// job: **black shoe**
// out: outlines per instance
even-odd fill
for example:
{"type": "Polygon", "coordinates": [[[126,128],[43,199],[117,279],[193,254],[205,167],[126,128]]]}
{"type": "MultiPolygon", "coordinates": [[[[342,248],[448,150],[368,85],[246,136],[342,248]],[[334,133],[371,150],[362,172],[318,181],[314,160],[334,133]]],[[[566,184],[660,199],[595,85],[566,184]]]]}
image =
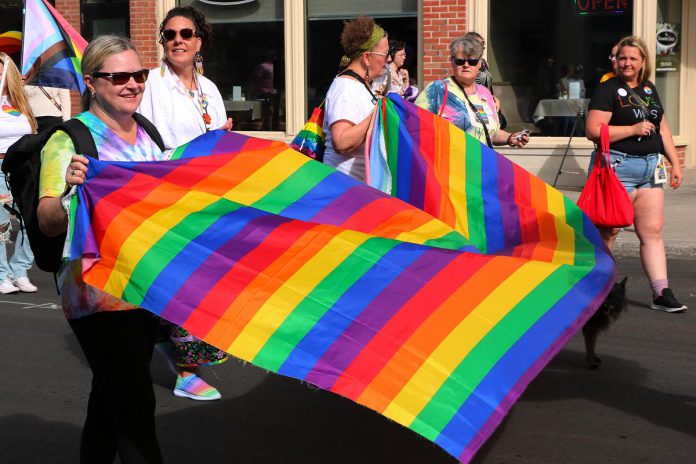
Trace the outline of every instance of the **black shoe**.
{"type": "Polygon", "coordinates": [[[661,296],[654,299],[653,303],[650,307],[653,309],[672,313],[679,312],[684,312],[687,308],[687,306],[680,303],[676,300],[671,289],[665,288],[662,292],[661,296]]]}

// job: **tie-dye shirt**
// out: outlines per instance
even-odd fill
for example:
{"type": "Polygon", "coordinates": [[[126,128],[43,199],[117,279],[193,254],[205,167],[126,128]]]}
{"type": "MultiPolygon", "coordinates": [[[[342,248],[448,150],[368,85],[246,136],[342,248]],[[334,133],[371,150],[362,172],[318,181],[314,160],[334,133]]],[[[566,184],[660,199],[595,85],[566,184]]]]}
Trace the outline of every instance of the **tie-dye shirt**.
{"type": "MultiPolygon", "coordinates": [[[[57,281],[61,296],[61,302],[67,319],[74,319],[98,312],[105,311],[130,310],[134,307],[83,282],[80,260],[64,263],[58,274],[57,281]]],[[[92,113],[86,112],[75,116],[88,127],[94,140],[100,159],[112,161],[157,161],[166,159],[163,153],[141,127],[137,128],[136,142],[133,146],[117,135],[92,113]]],[[[41,169],[39,191],[40,197],[59,197],[65,189],[65,173],[75,151],[72,141],[65,132],[58,131],[48,140],[41,153],[41,169]]]]}
{"type": "MultiPolygon", "coordinates": [[[[485,144],[486,140],[484,128],[467,102],[462,90],[452,78],[448,77],[444,80],[435,81],[428,85],[416,100],[416,105],[441,116],[485,144]],[[445,84],[447,88],[447,100],[443,109],[443,102],[445,94],[445,84]]],[[[486,124],[491,140],[499,132],[500,126],[493,96],[486,87],[476,84],[476,93],[468,96],[472,103],[476,108],[479,115],[486,124]]]]}

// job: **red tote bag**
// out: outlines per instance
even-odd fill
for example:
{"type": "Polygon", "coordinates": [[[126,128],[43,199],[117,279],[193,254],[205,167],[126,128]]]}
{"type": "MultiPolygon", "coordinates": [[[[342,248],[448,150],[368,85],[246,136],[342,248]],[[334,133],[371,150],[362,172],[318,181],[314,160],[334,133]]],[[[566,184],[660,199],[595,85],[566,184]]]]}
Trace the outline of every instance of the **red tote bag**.
{"type": "Polygon", "coordinates": [[[600,131],[600,141],[601,151],[597,153],[594,164],[577,204],[588,216],[597,227],[606,228],[620,228],[630,226],[634,220],[634,213],[633,206],[628,194],[610,165],[609,148],[609,133],[607,125],[602,125],[600,131]]]}

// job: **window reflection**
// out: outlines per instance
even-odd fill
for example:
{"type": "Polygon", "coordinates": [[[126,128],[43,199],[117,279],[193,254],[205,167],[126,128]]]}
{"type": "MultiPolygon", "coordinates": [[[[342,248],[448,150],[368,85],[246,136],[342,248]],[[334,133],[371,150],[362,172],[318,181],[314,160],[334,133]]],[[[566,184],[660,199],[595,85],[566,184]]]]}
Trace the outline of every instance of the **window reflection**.
{"type": "Polygon", "coordinates": [[[205,75],[216,84],[223,98],[228,116],[234,118],[234,130],[245,131],[285,131],[285,74],[283,0],[273,0],[238,2],[189,1],[183,0],[178,4],[194,6],[203,12],[213,28],[212,46],[203,51],[205,75]]]}
{"type": "MultiPolygon", "coordinates": [[[[632,32],[632,2],[601,2],[612,7],[612,11],[599,9],[582,12],[580,8],[588,2],[532,0],[521,2],[517,0],[490,0],[488,51],[488,60],[494,80],[494,93],[500,98],[502,110],[508,121],[508,130],[514,132],[528,127],[536,136],[570,136],[578,112],[592,95],[603,74],[612,69],[608,56],[612,47],[618,40],[632,32]],[[625,3],[628,7],[622,10],[615,7],[625,3]]],[[[579,121],[578,128],[584,127],[584,121],[579,121]]],[[[577,129],[575,135],[582,135],[577,129]]]]}

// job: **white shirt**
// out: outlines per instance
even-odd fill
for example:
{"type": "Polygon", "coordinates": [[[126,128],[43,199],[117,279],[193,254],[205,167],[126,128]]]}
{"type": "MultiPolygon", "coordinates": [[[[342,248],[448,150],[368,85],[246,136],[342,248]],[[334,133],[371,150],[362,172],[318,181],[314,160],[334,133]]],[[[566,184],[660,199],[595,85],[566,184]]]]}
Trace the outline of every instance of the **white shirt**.
{"type": "Polygon", "coordinates": [[[38,85],[27,84],[24,88],[26,94],[28,98],[28,102],[35,117],[51,116],[56,117],[60,117],[65,121],[71,118],[71,99],[69,90],[50,87],[43,87],[50,97],[54,99],[61,107],[60,111],[41,90],[38,85]]]}
{"type": "Polygon", "coordinates": [[[221,95],[215,84],[204,76],[199,76],[198,81],[201,86],[192,98],[176,76],[172,74],[168,66],[164,66],[164,76],[160,67],[150,70],[143,98],[137,111],[151,121],[161,134],[167,153],[206,132],[206,128],[198,95],[198,91],[202,91],[208,102],[207,111],[211,119],[209,130],[216,130],[225,124],[227,117],[221,95]]]}
{"type": "Polygon", "coordinates": [[[9,103],[7,96],[3,95],[0,101],[0,154],[4,154],[11,145],[24,135],[32,133],[31,126],[27,117],[22,113],[15,115],[12,107],[9,103]]]}
{"type": "Polygon", "coordinates": [[[325,115],[323,129],[326,136],[326,146],[324,156],[324,163],[359,180],[363,181],[365,176],[364,141],[360,146],[348,153],[342,154],[336,153],[333,148],[330,128],[333,123],[341,120],[345,120],[357,125],[370,115],[374,109],[372,97],[363,84],[352,78],[337,77],[333,81],[327,93],[325,104],[325,115]]]}

